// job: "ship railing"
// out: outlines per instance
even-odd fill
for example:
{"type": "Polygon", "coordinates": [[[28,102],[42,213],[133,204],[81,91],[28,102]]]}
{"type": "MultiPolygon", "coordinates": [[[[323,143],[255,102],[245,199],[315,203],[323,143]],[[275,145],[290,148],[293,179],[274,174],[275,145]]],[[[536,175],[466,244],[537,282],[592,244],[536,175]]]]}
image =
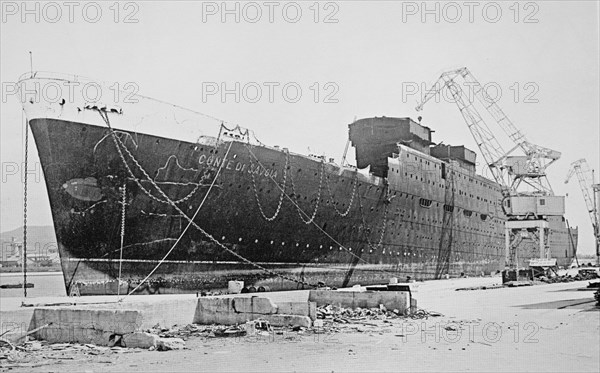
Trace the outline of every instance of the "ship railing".
{"type": "Polygon", "coordinates": [[[19,77],[19,81],[30,79],[45,79],[65,81],[82,82],[93,82],[101,84],[106,84],[106,82],[102,82],[85,76],[64,73],[45,71],[34,71],[24,73],[19,77]]]}
{"type": "MultiPolygon", "coordinates": [[[[81,75],[70,74],[57,72],[45,71],[24,72],[19,78],[19,82],[31,79],[45,79],[59,81],[89,84],[93,83],[103,87],[107,87],[112,90],[115,85],[115,82],[102,81],[81,75]]],[[[213,118],[203,113],[177,105],[150,97],[142,95],[137,92],[131,95],[131,92],[125,90],[118,85],[117,86],[118,91],[129,95],[128,98],[144,99],[167,105],[178,110],[181,110],[185,112],[213,119],[219,122],[225,122],[217,118],[213,118]]]]}

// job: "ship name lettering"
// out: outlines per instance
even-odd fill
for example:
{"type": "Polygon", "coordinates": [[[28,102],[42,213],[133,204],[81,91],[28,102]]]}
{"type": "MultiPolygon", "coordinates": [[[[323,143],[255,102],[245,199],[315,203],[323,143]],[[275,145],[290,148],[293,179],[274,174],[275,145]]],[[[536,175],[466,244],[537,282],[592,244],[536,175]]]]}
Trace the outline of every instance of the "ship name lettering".
{"type": "Polygon", "coordinates": [[[234,170],[237,172],[242,172],[242,173],[246,171],[250,174],[254,174],[259,175],[266,177],[276,178],[278,174],[277,170],[271,169],[266,168],[260,165],[248,164],[240,162],[234,163],[234,160],[228,160],[225,158],[222,159],[211,155],[207,157],[207,156],[203,154],[198,157],[198,162],[200,165],[205,164],[210,167],[217,168],[222,166],[229,170],[234,170]]]}

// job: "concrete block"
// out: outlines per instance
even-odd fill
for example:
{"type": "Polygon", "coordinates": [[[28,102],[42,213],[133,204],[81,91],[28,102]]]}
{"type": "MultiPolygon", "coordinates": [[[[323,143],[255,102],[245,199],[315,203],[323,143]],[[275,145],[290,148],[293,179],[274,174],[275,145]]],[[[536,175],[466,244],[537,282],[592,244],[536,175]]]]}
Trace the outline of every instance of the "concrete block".
{"type": "Polygon", "coordinates": [[[86,344],[86,343],[104,346],[108,345],[110,336],[114,334],[113,332],[100,330],[87,326],[79,326],[72,324],[63,323],[59,324],[53,324],[46,328],[40,330],[34,334],[35,339],[44,340],[51,343],[79,343],[86,344]]]}
{"type": "MultiPolygon", "coordinates": [[[[3,338],[16,343],[21,342],[28,331],[34,328],[33,317],[34,309],[22,307],[16,310],[4,311],[0,311],[0,334],[3,338]]],[[[0,307],[5,300],[2,299],[0,302],[0,307]]]]}
{"type": "Polygon", "coordinates": [[[309,300],[309,318],[314,321],[317,317],[317,303],[315,302],[310,302],[309,300]]]}
{"type": "Polygon", "coordinates": [[[192,298],[188,299],[169,299],[168,301],[156,302],[133,303],[132,306],[124,305],[124,307],[130,307],[141,311],[142,319],[141,329],[148,329],[157,324],[167,327],[174,325],[186,325],[192,323],[197,307],[197,298],[192,298]]]}
{"type": "Polygon", "coordinates": [[[266,315],[277,314],[277,306],[270,299],[256,296],[249,298],[199,298],[193,322],[200,324],[211,324],[215,323],[219,324],[228,325],[236,324],[260,318],[266,315]]]}
{"type": "Polygon", "coordinates": [[[412,314],[416,313],[418,308],[417,307],[417,299],[413,298],[411,298],[410,301],[410,314],[412,314]]]}
{"type": "Polygon", "coordinates": [[[156,335],[148,333],[142,332],[137,332],[124,335],[122,337],[121,343],[123,347],[134,348],[140,348],[147,349],[152,347],[156,349],[160,338],[156,335]]]}
{"type": "Polygon", "coordinates": [[[307,316],[290,315],[280,314],[276,314],[272,315],[268,315],[263,318],[268,321],[272,326],[300,326],[308,328],[312,325],[312,320],[307,316]]]}
{"type": "Polygon", "coordinates": [[[309,315],[309,302],[278,302],[277,305],[277,313],[280,314],[298,315],[307,316],[309,315]]]}
{"type": "Polygon", "coordinates": [[[277,302],[277,314],[299,315],[304,316],[308,316],[312,320],[316,320],[316,302],[277,302]]]}
{"type": "Polygon", "coordinates": [[[253,296],[249,298],[246,297],[242,298],[233,298],[231,305],[232,305],[234,312],[241,313],[264,314],[273,314],[277,313],[277,307],[270,299],[256,296],[253,296]]]}
{"type": "Polygon", "coordinates": [[[141,322],[140,312],[129,310],[106,310],[51,308],[39,308],[34,310],[32,322],[35,328],[48,324],[52,324],[34,333],[34,337],[54,343],[90,343],[100,345],[107,345],[110,335],[115,334],[124,335],[137,331],[141,322]]]}
{"type": "Polygon", "coordinates": [[[228,284],[228,292],[231,294],[237,294],[241,293],[241,292],[244,287],[244,281],[229,281],[228,284]]]}
{"type": "Polygon", "coordinates": [[[246,321],[244,317],[234,311],[232,304],[234,298],[198,298],[196,310],[193,321],[193,323],[202,324],[211,324],[215,323],[219,324],[228,325],[234,324],[238,322],[238,320],[246,321]]]}
{"type": "Polygon", "coordinates": [[[133,332],[138,329],[142,322],[141,312],[132,310],[88,309],[56,308],[38,308],[34,310],[33,321],[36,328],[50,322],[56,325],[72,325],[79,328],[92,328],[100,330],[111,331],[116,334],[124,334],[133,332]]]}
{"type": "Polygon", "coordinates": [[[201,324],[218,324],[227,325],[242,324],[252,320],[261,319],[269,321],[272,325],[279,326],[295,325],[307,327],[311,325],[311,319],[309,315],[316,315],[316,302],[311,305],[307,302],[281,302],[286,312],[297,312],[300,314],[285,314],[279,311],[278,306],[272,303],[270,299],[259,297],[253,297],[251,298],[199,298],[197,310],[194,319],[194,323],[201,324]],[[259,311],[263,313],[251,312],[253,311],[259,311]]]}
{"type": "Polygon", "coordinates": [[[176,350],[184,349],[185,347],[185,342],[180,338],[159,338],[157,342],[157,350],[161,351],[176,350]]]}
{"type": "Polygon", "coordinates": [[[119,303],[91,304],[87,305],[83,303],[75,306],[77,309],[94,310],[126,310],[139,312],[139,317],[141,324],[139,324],[139,330],[149,329],[158,324],[165,327],[169,327],[173,325],[184,325],[189,324],[193,321],[198,305],[198,298],[194,297],[180,297],[169,295],[136,296],[128,297],[126,301],[119,303]],[[148,297],[152,298],[150,301],[148,297]]]}
{"type": "Polygon", "coordinates": [[[395,291],[364,291],[360,292],[323,290],[311,290],[309,294],[309,301],[316,302],[317,306],[325,305],[329,304],[347,308],[379,308],[379,305],[382,305],[388,309],[398,309],[404,315],[408,313],[411,305],[411,296],[409,292],[395,291]]]}

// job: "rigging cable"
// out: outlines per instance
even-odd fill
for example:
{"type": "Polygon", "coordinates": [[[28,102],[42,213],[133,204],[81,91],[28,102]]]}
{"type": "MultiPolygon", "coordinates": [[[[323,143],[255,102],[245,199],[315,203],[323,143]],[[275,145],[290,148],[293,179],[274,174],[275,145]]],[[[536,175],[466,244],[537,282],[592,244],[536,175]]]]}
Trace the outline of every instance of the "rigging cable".
{"type": "Polygon", "coordinates": [[[25,136],[24,157],[24,179],[23,177],[24,188],[23,223],[24,223],[23,230],[23,253],[22,257],[23,263],[23,275],[24,279],[23,284],[24,297],[27,298],[27,210],[28,192],[27,188],[28,182],[28,126],[27,121],[24,116],[24,111],[22,111],[22,119],[24,123],[25,136]]]}
{"type": "Polygon", "coordinates": [[[123,250],[125,230],[126,206],[126,182],[124,182],[122,189],[122,207],[121,214],[122,216],[121,221],[120,244],[119,270],[117,286],[117,296],[121,295],[120,294],[120,290],[122,270],[123,250]]]}

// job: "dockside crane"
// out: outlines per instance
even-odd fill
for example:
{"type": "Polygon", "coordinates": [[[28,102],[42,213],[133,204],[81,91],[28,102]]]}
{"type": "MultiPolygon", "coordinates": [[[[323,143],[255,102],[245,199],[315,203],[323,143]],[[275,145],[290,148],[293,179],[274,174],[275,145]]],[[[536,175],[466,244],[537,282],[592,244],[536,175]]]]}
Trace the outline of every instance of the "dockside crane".
{"type": "Polygon", "coordinates": [[[547,239],[549,223],[547,217],[551,215],[564,215],[564,196],[555,196],[546,175],[546,169],[560,158],[560,152],[534,144],[519,130],[468,69],[465,67],[460,69],[444,72],[432,87],[424,96],[416,108],[417,112],[422,110],[425,103],[446,89],[450,92],[496,182],[501,185],[503,197],[502,207],[508,218],[505,228],[506,268],[518,277],[519,271],[517,258],[520,247],[526,243],[525,237],[539,245],[539,259],[530,260],[530,267],[546,268],[556,266],[556,259],[551,259],[547,239]],[[475,106],[477,102],[484,107],[496,123],[513,143],[513,147],[506,152],[486,121],[480,114],[475,106]],[[459,81],[473,90],[467,94],[462,88],[459,81]],[[516,150],[521,150],[522,155],[514,154],[516,150]]]}
{"type": "Polygon", "coordinates": [[[560,152],[534,144],[527,139],[523,132],[518,129],[494,100],[488,95],[486,91],[469,70],[465,67],[443,73],[435,84],[425,95],[415,110],[420,111],[426,102],[441,92],[444,88],[448,89],[456,103],[467,125],[496,181],[502,186],[505,195],[531,194],[552,196],[553,192],[546,176],[546,169],[562,156],[560,152]],[[509,151],[505,151],[488,125],[475,107],[475,102],[472,97],[476,98],[479,103],[483,106],[515,145],[509,151]],[[458,81],[460,77],[465,85],[473,89],[472,94],[468,95],[461,87],[458,81]],[[532,187],[534,191],[520,192],[519,188],[524,183],[532,187]],[[516,149],[521,149],[524,155],[512,155],[516,149]]]}
{"type": "Polygon", "coordinates": [[[565,184],[569,182],[573,175],[577,175],[579,183],[592,225],[595,240],[597,261],[600,261],[600,232],[597,202],[597,196],[600,191],[600,184],[595,184],[594,172],[590,168],[585,159],[580,159],[570,164],[572,165],[565,180],[565,184]]]}

